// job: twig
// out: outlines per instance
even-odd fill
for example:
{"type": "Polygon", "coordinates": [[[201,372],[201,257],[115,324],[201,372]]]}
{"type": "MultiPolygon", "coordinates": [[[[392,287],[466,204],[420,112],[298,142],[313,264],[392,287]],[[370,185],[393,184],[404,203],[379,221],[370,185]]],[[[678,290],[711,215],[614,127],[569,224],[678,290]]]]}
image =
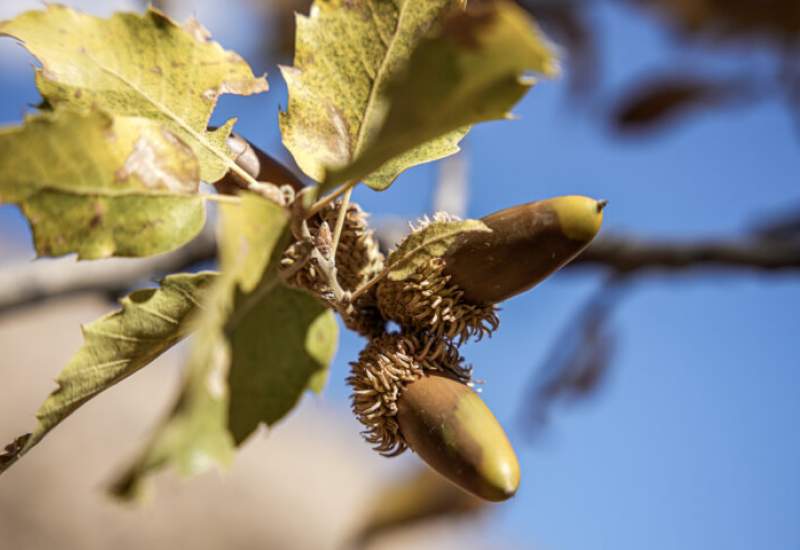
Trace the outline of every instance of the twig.
{"type": "Polygon", "coordinates": [[[334,232],[331,257],[335,264],[336,254],[347,212],[353,188],[351,186],[345,193],[340,207],[334,232]]]}
{"type": "MultiPolygon", "coordinates": [[[[120,259],[86,262],[76,262],[70,258],[11,264],[0,269],[0,314],[48,298],[89,291],[117,294],[141,281],[154,276],[184,270],[189,266],[216,258],[216,245],[211,231],[207,230],[188,245],[172,253],[144,259],[120,259]]],[[[765,239],[722,240],[702,243],[690,242],[643,241],[622,235],[602,237],[564,269],[605,267],[622,272],[657,270],[674,273],[696,268],[742,269],[771,271],[800,269],[800,241],[765,239]]],[[[352,299],[359,297],[382,279],[386,273],[382,273],[354,292],[352,299]]]]}
{"type": "Polygon", "coordinates": [[[342,289],[338,281],[335,263],[321,253],[319,249],[315,247],[311,251],[311,258],[315,260],[317,265],[327,279],[333,293],[334,300],[332,304],[336,309],[345,308],[351,302],[348,298],[348,293],[342,289]]]}
{"type": "Polygon", "coordinates": [[[672,271],[703,267],[760,269],[765,270],[800,269],[800,240],[788,240],[745,238],[741,240],[726,240],[699,242],[644,241],[624,236],[606,236],[595,242],[568,266],[572,268],[602,266],[624,273],[647,269],[672,271]]]}
{"type": "Polygon", "coordinates": [[[72,257],[21,262],[5,266],[0,271],[0,315],[11,312],[16,308],[33,304],[46,299],[84,292],[98,292],[116,296],[140,282],[165,274],[175,272],[216,257],[216,244],[213,230],[207,226],[201,234],[187,245],[171,253],[140,259],[118,258],[106,260],[76,262],[72,257]]]}
{"type": "Polygon", "coordinates": [[[306,211],[306,218],[310,218],[317,214],[329,204],[342,194],[351,190],[357,183],[357,181],[350,181],[341,186],[333,192],[319,200],[306,211]]]}

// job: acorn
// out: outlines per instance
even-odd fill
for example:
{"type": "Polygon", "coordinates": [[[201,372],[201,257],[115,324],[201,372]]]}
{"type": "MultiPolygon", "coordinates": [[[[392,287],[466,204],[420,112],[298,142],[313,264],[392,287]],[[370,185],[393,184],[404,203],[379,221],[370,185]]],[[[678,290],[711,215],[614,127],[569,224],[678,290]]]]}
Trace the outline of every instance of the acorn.
{"type": "Polygon", "coordinates": [[[493,213],[481,219],[492,231],[479,233],[465,233],[450,248],[444,258],[446,265],[445,274],[451,275],[451,283],[463,290],[464,301],[475,304],[496,304],[530,289],[572,260],[591,243],[600,230],[607,201],[581,196],[563,196],[516,206],[493,213]]]}
{"type": "Polygon", "coordinates": [[[352,407],[356,417],[367,427],[363,434],[378,452],[387,456],[395,456],[410,448],[435,470],[465,490],[487,500],[498,501],[508,499],[516,492],[520,477],[518,460],[503,430],[491,412],[470,387],[471,369],[465,367],[456,347],[448,341],[415,334],[390,333],[372,339],[360,354],[358,362],[351,363],[351,374],[348,381],[353,388],[352,407]]]}
{"type": "Polygon", "coordinates": [[[459,486],[473,494],[490,501],[502,501],[511,498],[517,491],[520,480],[520,467],[515,453],[504,431],[490,410],[471,387],[452,378],[438,374],[430,374],[407,385],[397,404],[397,419],[401,433],[407,445],[435,470],[459,486]]]}
{"type": "Polygon", "coordinates": [[[399,282],[386,278],[378,285],[377,295],[378,305],[384,317],[410,329],[422,331],[460,343],[470,337],[488,335],[498,327],[495,305],[533,287],[574,258],[593,240],[600,228],[606,202],[580,196],[564,196],[516,206],[488,215],[481,220],[492,232],[468,232],[459,236],[442,257],[432,259],[411,276],[399,282]]]}

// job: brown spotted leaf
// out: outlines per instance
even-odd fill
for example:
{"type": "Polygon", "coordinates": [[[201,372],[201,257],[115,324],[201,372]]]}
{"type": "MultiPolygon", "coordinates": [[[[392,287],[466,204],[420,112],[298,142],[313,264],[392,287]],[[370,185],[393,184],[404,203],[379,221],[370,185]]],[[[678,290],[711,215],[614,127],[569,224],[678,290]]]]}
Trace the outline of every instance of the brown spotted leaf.
{"type": "Polygon", "coordinates": [[[77,252],[80,259],[91,259],[112,256],[144,256],[169,251],[189,241],[202,229],[205,219],[203,199],[196,193],[199,182],[199,171],[196,156],[176,135],[158,123],[144,118],[113,117],[97,112],[82,113],[61,109],[28,118],[23,126],[0,129],[0,202],[17,203],[31,223],[37,254],[54,256],[77,252]]]}
{"type": "MultiPolygon", "coordinates": [[[[328,168],[348,165],[371,143],[385,116],[387,105],[384,95],[390,82],[402,72],[416,44],[445,14],[461,5],[461,0],[317,0],[312,6],[309,16],[297,15],[296,47],[294,66],[281,68],[288,85],[289,101],[287,111],[281,114],[280,122],[283,141],[303,171],[316,181],[323,181],[328,168]]],[[[459,130],[441,135],[434,141],[420,145],[403,166],[380,176],[361,174],[368,184],[384,189],[405,168],[452,154],[458,150],[457,144],[466,131],[459,130]]]]}
{"type": "Polygon", "coordinates": [[[53,107],[66,106],[79,109],[99,109],[115,115],[144,117],[161,123],[190,147],[199,160],[201,178],[209,182],[218,180],[233,164],[225,142],[235,121],[231,120],[216,131],[206,131],[209,119],[221,94],[248,95],[265,91],[268,86],[264,78],[256,78],[245,61],[235,53],[223,49],[218,43],[210,41],[208,32],[193,19],[181,27],[159,11],[150,8],[145,14],[118,13],[107,19],[85,15],[62,5],[48,5],[44,10],[26,12],[12,20],[0,23],[0,34],[17,38],[43,65],[37,72],[37,85],[46,102],[53,107]]]}

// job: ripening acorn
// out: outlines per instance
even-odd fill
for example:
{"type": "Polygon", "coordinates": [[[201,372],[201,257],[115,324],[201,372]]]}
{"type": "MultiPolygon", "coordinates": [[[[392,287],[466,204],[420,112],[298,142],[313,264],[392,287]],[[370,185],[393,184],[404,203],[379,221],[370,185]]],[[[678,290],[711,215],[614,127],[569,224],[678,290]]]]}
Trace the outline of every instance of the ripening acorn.
{"type": "Polygon", "coordinates": [[[603,211],[607,201],[600,201],[584,196],[562,196],[512,207],[486,216],[481,220],[493,231],[484,233],[464,233],[445,255],[445,274],[450,275],[452,283],[464,291],[463,299],[469,303],[480,304],[499,303],[531,288],[568,263],[587,247],[599,232],[603,218],[603,211]]]}
{"type": "Polygon", "coordinates": [[[531,288],[572,260],[592,241],[599,231],[606,202],[582,196],[563,196],[516,206],[488,215],[481,220],[492,232],[467,232],[458,237],[442,257],[434,258],[405,280],[395,281],[386,278],[377,286],[378,305],[383,316],[405,327],[460,342],[474,336],[480,337],[495,330],[499,323],[494,305],[531,288]]]}
{"type": "Polygon", "coordinates": [[[381,455],[395,456],[410,448],[434,469],[465,490],[490,501],[507,500],[517,491],[520,476],[518,460],[502,428],[488,408],[467,384],[471,378],[471,370],[462,365],[463,359],[454,345],[443,339],[433,339],[422,335],[391,333],[372,338],[361,353],[357,362],[351,363],[352,408],[356,416],[365,426],[364,436],[381,455]]]}
{"type": "Polygon", "coordinates": [[[400,431],[408,446],[413,450],[434,469],[467,491],[489,501],[502,501],[511,498],[517,491],[520,480],[520,467],[515,453],[504,431],[490,410],[473,389],[463,383],[439,374],[431,374],[423,377],[409,384],[399,398],[397,415],[400,431]]]}

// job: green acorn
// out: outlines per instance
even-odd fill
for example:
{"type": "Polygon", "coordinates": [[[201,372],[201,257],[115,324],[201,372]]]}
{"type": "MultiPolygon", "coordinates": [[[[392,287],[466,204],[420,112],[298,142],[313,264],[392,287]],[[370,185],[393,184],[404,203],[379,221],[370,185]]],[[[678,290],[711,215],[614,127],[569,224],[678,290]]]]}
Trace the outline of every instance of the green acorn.
{"type": "Polygon", "coordinates": [[[480,219],[492,232],[465,232],[454,242],[443,256],[434,258],[404,280],[396,281],[386,278],[378,285],[377,295],[378,305],[383,316],[405,327],[460,343],[472,336],[482,337],[498,327],[495,304],[531,288],[570,261],[590,243],[600,229],[605,202],[581,196],[566,196],[515,206],[480,219]]]}
{"type": "Polygon", "coordinates": [[[504,432],[493,415],[469,386],[472,371],[462,365],[463,361],[454,345],[442,339],[434,339],[417,335],[392,333],[373,338],[362,351],[357,362],[351,364],[351,374],[348,380],[353,389],[352,406],[355,415],[365,426],[364,436],[381,455],[395,456],[410,448],[439,473],[464,489],[487,500],[498,501],[510,498],[516,492],[519,482],[519,465],[515,454],[504,432]]]}
{"type": "Polygon", "coordinates": [[[512,497],[517,491],[520,480],[520,467],[515,453],[504,431],[492,413],[472,388],[447,376],[432,374],[415,381],[408,385],[398,401],[397,417],[401,433],[407,444],[434,469],[464,489],[489,501],[502,501],[512,497]]]}

